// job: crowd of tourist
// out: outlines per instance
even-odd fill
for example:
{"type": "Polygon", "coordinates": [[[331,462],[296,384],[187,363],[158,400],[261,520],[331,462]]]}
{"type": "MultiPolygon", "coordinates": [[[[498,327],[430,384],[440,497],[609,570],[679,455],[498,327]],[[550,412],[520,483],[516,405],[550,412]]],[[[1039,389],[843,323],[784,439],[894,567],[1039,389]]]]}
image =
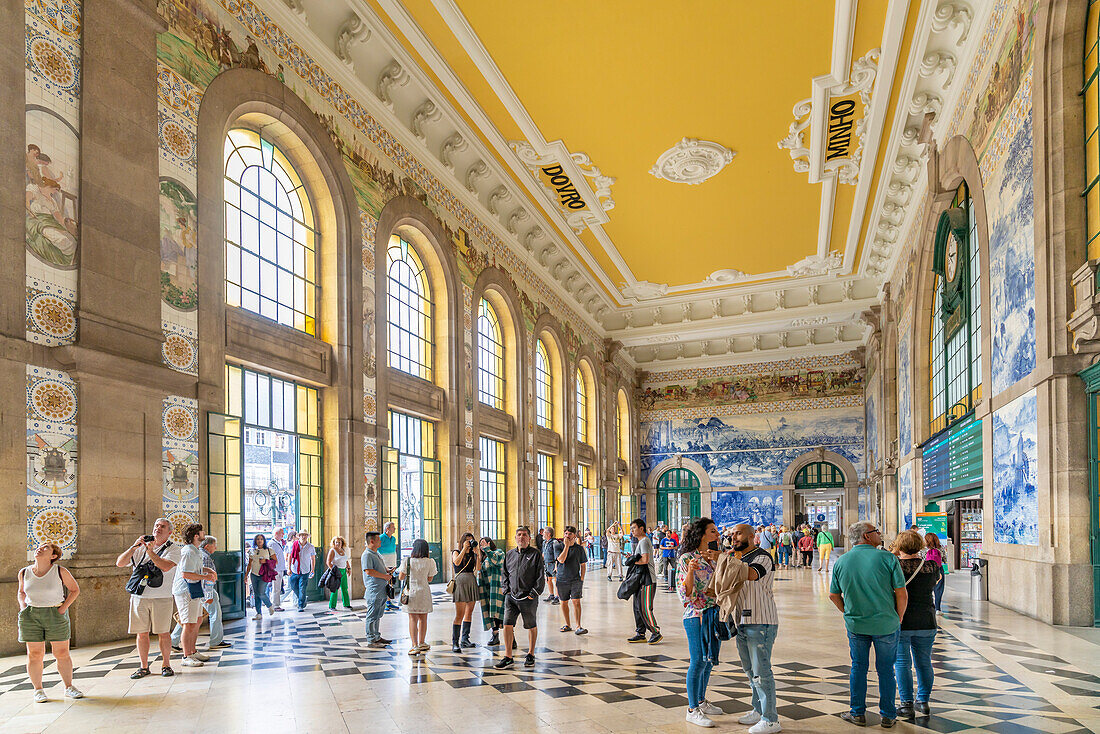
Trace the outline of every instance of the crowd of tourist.
{"type": "MultiPolygon", "coordinates": [[[[686,674],[687,722],[709,728],[726,712],[707,698],[708,684],[723,642],[733,640],[752,693],[752,710],[736,719],[752,734],[780,732],[771,655],[779,630],[779,615],[772,587],[778,570],[811,567],[815,548],[820,571],[827,572],[835,540],[827,526],[739,525],[721,528],[705,516],[674,530],[661,525],[651,530],[638,518],[625,531],[616,521],[602,535],[607,580],[620,582],[618,598],[631,601],[636,630],[627,642],[657,644],[664,639],[652,606],[657,588],[678,594],[689,658],[686,674]]],[[[928,717],[933,678],[932,655],[944,585],[945,555],[938,536],[907,529],[885,551],[881,531],[869,522],[856,522],[847,531],[847,548],[832,567],[828,597],[843,615],[850,648],[850,702],[843,720],[865,727],[867,677],[873,648],[878,682],[880,726],[891,729],[898,718],[928,717]]],[[[480,604],[482,627],[490,634],[486,647],[504,646],[494,668],[513,668],[517,621],[528,631],[524,667],[535,666],[539,601],[560,607],[562,633],[587,634],[580,620],[594,534],[567,525],[559,539],[549,526],[534,534],[522,524],[515,532],[515,546],[505,552],[492,540],[465,533],[450,554],[452,576],[446,587],[454,606],[451,652],[477,647],[470,637],[474,607],[480,604]]],[[[130,569],[129,633],[135,635],[139,666],[130,677],[136,680],[149,675],[151,635],[157,635],[162,676],[173,676],[172,651],[180,653],[183,667],[202,667],[209,651],[232,646],[225,641],[214,559],[218,541],[196,523],[184,529],[182,543],[171,541],[171,523],[162,517],[117,558],[117,566],[130,569]],[[198,649],[198,631],[205,611],[211,630],[206,647],[198,649]]],[[[393,642],[380,636],[379,623],[393,599],[408,616],[410,656],[421,658],[431,647],[426,641],[427,617],[435,608],[430,584],[441,574],[425,540],[417,538],[400,561],[392,522],[381,532],[366,532],[366,548],[360,559],[365,589],[367,647],[384,650],[393,642]]],[[[81,591],[71,572],[57,564],[62,554],[59,546],[45,542],[35,550],[33,563],[18,572],[19,638],[27,646],[27,668],[36,701],[48,701],[42,682],[46,642],[50,643],[68,698],[84,696],[73,684],[68,611],[81,591]]],[[[282,528],[268,537],[257,533],[247,547],[245,577],[255,616],[282,611],[284,581],[295,595],[298,611],[306,609],[306,585],[316,572],[317,551],[304,530],[285,538],[282,528]]],[[[337,600],[351,610],[348,581],[353,559],[344,537],[333,537],[324,560],[323,586],[329,591],[328,611],[335,613],[337,600]]]]}

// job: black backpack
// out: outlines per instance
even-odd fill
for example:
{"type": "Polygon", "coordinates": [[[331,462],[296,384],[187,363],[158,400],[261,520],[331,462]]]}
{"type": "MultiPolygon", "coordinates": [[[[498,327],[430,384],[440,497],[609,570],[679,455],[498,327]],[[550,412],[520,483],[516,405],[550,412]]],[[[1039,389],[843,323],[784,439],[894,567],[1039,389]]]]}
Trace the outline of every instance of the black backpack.
{"type": "MultiPolygon", "coordinates": [[[[147,587],[158,588],[163,585],[163,573],[146,555],[146,560],[139,564],[135,564],[133,571],[126,585],[126,589],[129,593],[141,596],[147,587]]],[[[171,546],[171,541],[167,541],[157,550],[159,556],[171,546]]]]}

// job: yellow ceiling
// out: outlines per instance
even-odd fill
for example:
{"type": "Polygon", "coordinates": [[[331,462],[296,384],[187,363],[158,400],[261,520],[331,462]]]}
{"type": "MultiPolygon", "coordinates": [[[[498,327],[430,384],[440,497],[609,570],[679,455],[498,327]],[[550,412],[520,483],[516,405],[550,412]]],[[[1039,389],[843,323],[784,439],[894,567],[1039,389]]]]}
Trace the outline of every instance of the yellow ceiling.
{"type": "MultiPolygon", "coordinates": [[[[787,151],[776,148],[791,122],[794,103],[811,95],[811,78],[829,73],[833,38],[834,5],[826,0],[791,0],[763,4],[724,0],[681,0],[675,4],[618,0],[501,3],[497,0],[454,0],[545,140],[563,140],[570,151],[587,153],[604,174],[617,178],[611,192],[616,204],[602,230],[637,279],[674,285],[698,283],[715,270],[732,268],[754,274],[781,270],[816,252],[821,188],[794,171],[787,151]],[[694,186],[660,180],[648,173],[659,155],[685,136],[715,141],[738,153],[731,164],[713,178],[694,186]]],[[[404,0],[408,11],[505,140],[524,140],[518,124],[430,0],[404,0]]],[[[881,45],[887,1],[860,2],[852,47],[853,60],[881,45]]],[[[831,249],[843,249],[854,204],[854,186],[840,185],[832,222],[831,249]]],[[[593,233],[586,231],[580,241],[614,284],[625,280],[593,233]]]]}

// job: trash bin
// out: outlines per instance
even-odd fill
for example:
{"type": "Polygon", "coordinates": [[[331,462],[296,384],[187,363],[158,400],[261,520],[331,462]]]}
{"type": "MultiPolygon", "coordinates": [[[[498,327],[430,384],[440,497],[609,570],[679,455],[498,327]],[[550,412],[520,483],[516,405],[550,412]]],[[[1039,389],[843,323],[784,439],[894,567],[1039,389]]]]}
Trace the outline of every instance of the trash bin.
{"type": "Polygon", "coordinates": [[[975,601],[988,601],[988,561],[980,558],[973,559],[971,570],[971,599],[975,601]]]}

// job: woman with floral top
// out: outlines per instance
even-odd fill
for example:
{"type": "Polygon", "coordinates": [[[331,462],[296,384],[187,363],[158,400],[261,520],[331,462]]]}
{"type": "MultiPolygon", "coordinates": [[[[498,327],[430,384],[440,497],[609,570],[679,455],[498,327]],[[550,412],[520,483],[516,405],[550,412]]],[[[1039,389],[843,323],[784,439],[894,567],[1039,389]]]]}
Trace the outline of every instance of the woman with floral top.
{"type": "Polygon", "coordinates": [[[709,549],[710,544],[718,542],[719,534],[713,520],[704,517],[696,520],[687,526],[680,543],[677,571],[677,591],[684,608],[683,622],[688,642],[690,658],[687,676],[688,709],[686,720],[701,727],[714,727],[715,723],[708,717],[725,713],[720,708],[706,701],[706,692],[711,671],[718,658],[720,642],[715,633],[718,622],[717,599],[705,593],[719,556],[719,551],[709,549]]]}

